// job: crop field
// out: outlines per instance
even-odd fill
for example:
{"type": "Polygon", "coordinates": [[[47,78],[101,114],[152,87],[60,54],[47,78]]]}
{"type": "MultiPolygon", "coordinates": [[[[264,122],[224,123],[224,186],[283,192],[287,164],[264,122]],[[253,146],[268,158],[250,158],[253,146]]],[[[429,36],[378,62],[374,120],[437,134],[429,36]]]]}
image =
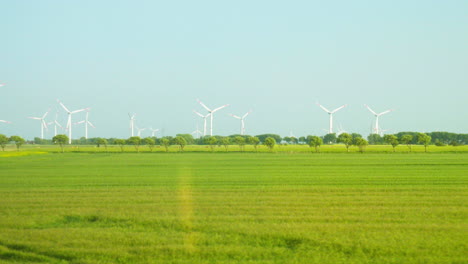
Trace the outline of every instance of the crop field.
{"type": "Polygon", "coordinates": [[[120,152],[119,148],[111,147],[106,151],[92,147],[67,148],[65,153],[59,153],[59,147],[29,147],[17,152],[11,150],[0,153],[0,263],[335,263],[468,263],[468,152],[465,147],[429,147],[429,153],[421,153],[425,148],[414,146],[414,153],[408,153],[406,146],[399,146],[394,154],[390,146],[381,146],[380,152],[369,145],[366,153],[345,153],[344,146],[322,147],[322,153],[312,153],[310,149],[279,147],[272,154],[262,147],[259,152],[238,152],[238,146],[230,146],[226,154],[222,146],[213,153],[204,148],[199,152],[178,153],[174,146],[168,154],[157,148],[153,154],[142,145],[140,153],[120,152]]]}

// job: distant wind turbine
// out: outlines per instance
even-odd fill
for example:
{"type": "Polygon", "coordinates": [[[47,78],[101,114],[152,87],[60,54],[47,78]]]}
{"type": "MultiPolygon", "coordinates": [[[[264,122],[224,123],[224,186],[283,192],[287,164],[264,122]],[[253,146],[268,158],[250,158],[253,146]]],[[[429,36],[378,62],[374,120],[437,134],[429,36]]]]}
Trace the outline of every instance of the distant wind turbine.
{"type": "Polygon", "coordinates": [[[85,125],[85,139],[88,139],[88,125],[89,125],[94,128],[96,127],[89,121],[89,116],[90,108],[86,109],[86,115],[85,120],[80,121],[74,124],[80,124],[84,123],[85,125]]]}
{"type": "Polygon", "coordinates": [[[245,133],[245,124],[244,119],[253,111],[251,110],[242,116],[242,117],[232,114],[229,115],[235,118],[240,120],[241,122],[240,135],[244,135],[245,133]]]}
{"type": "Polygon", "coordinates": [[[375,117],[375,125],[372,130],[372,133],[380,135],[384,132],[379,126],[379,117],[392,111],[394,110],[392,109],[390,109],[380,113],[377,113],[371,109],[368,105],[365,104],[365,106],[375,117]]]}
{"type": "Polygon", "coordinates": [[[333,133],[333,114],[338,111],[342,109],[347,106],[346,104],[341,106],[337,108],[332,111],[330,111],[323,106],[318,103],[316,104],[326,112],[329,114],[329,128],[328,133],[331,134],[333,133]]]}
{"type": "Polygon", "coordinates": [[[67,113],[68,115],[68,119],[66,127],[67,130],[68,128],[69,138],[69,144],[71,144],[72,140],[72,114],[73,114],[87,110],[87,108],[77,110],[73,111],[68,110],[65,106],[61,101],[57,99],[57,101],[64,109],[67,113]]]}
{"type": "Polygon", "coordinates": [[[129,114],[131,113],[128,114],[130,118],[130,125],[131,137],[135,136],[134,135],[134,130],[135,126],[134,121],[135,123],[135,118],[136,114],[129,114]]]}
{"type": "Polygon", "coordinates": [[[41,126],[41,139],[44,139],[44,129],[47,129],[47,125],[45,121],[45,118],[48,114],[50,110],[50,109],[41,117],[28,117],[28,118],[36,120],[38,120],[42,123],[40,124],[41,126]]]}
{"type": "Polygon", "coordinates": [[[136,125],[135,128],[136,128],[138,132],[137,133],[138,137],[141,137],[141,132],[147,129],[145,128],[138,128],[136,125]]]}
{"type": "Polygon", "coordinates": [[[64,128],[59,124],[57,120],[58,116],[58,110],[56,113],[55,120],[48,123],[46,124],[49,125],[54,125],[54,136],[58,135],[57,134],[57,127],[60,127],[62,129],[64,128]]]}
{"type": "Polygon", "coordinates": [[[154,137],[155,137],[155,133],[159,131],[159,129],[155,129],[151,128],[150,129],[152,132],[151,136],[154,137]]]}
{"type": "Polygon", "coordinates": [[[193,111],[193,112],[204,119],[204,125],[203,136],[206,136],[206,132],[207,120],[206,121],[207,117],[209,117],[211,114],[210,113],[206,115],[202,115],[202,114],[194,110],[193,111]]]}
{"type": "Polygon", "coordinates": [[[202,133],[199,129],[198,126],[198,125],[197,123],[196,130],[191,133],[191,135],[195,135],[196,138],[200,138],[200,137],[202,133]]]}
{"type": "Polygon", "coordinates": [[[230,105],[228,104],[224,105],[217,108],[213,110],[209,109],[204,103],[197,99],[198,103],[207,110],[210,114],[210,136],[213,136],[213,119],[214,113],[230,105]]]}

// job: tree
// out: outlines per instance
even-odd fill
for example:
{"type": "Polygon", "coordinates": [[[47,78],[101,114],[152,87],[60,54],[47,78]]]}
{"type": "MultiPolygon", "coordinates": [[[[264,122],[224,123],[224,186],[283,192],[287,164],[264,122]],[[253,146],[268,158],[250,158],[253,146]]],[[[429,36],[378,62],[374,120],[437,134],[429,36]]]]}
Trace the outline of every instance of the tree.
{"type": "Polygon", "coordinates": [[[308,144],[310,147],[314,147],[316,152],[319,152],[320,148],[320,147],[323,143],[323,139],[317,136],[313,136],[309,135],[306,140],[307,140],[308,144]]]}
{"type": "Polygon", "coordinates": [[[327,134],[323,137],[323,141],[327,144],[332,144],[336,143],[337,140],[336,133],[329,133],[331,134],[327,134]]]}
{"type": "Polygon", "coordinates": [[[359,149],[359,150],[362,154],[364,152],[367,145],[368,145],[368,141],[362,138],[357,138],[354,143],[359,149]]]}
{"type": "Polygon", "coordinates": [[[356,139],[361,138],[362,138],[362,135],[357,133],[353,133],[351,134],[352,140],[352,145],[356,145],[355,142],[356,144],[356,139]]]}
{"type": "Polygon", "coordinates": [[[169,147],[171,144],[171,140],[169,138],[165,137],[163,138],[161,138],[159,142],[160,142],[160,145],[164,147],[167,153],[169,151],[169,147]]]}
{"type": "Polygon", "coordinates": [[[411,153],[411,143],[413,140],[413,136],[411,135],[403,135],[402,137],[401,135],[400,141],[401,143],[406,145],[409,149],[411,153]]]}
{"type": "Polygon", "coordinates": [[[231,142],[231,141],[229,137],[222,137],[220,141],[220,143],[224,146],[226,151],[228,151],[228,147],[231,142]]]}
{"type": "Polygon", "coordinates": [[[302,136],[300,137],[299,137],[298,141],[301,145],[302,144],[306,143],[307,139],[306,141],[306,137],[302,136]]]}
{"type": "Polygon", "coordinates": [[[395,149],[398,144],[399,144],[397,136],[393,135],[384,135],[384,141],[391,145],[392,145],[393,149],[393,152],[395,152],[395,149]]]}
{"type": "Polygon", "coordinates": [[[184,138],[186,141],[188,146],[189,145],[193,145],[195,142],[195,140],[191,134],[176,134],[176,136],[180,136],[184,138]]]}
{"type": "Polygon", "coordinates": [[[383,138],[378,134],[371,134],[366,138],[368,139],[368,143],[372,145],[376,145],[384,143],[383,142],[383,138]]]}
{"type": "Polygon", "coordinates": [[[349,151],[349,147],[353,140],[352,136],[350,134],[346,133],[343,133],[338,136],[337,141],[344,144],[346,147],[348,153],[349,151]]]}
{"type": "Polygon", "coordinates": [[[261,142],[265,142],[266,138],[271,137],[275,140],[277,144],[280,144],[282,139],[281,136],[280,136],[276,134],[261,134],[263,135],[259,135],[255,136],[258,137],[261,142]]]}
{"type": "Polygon", "coordinates": [[[269,151],[272,151],[276,143],[276,140],[275,139],[271,137],[267,137],[263,143],[266,146],[271,150],[269,151]]]}
{"type": "Polygon", "coordinates": [[[116,144],[120,146],[122,153],[124,150],[124,145],[126,144],[126,140],[122,139],[115,139],[114,142],[114,144],[116,144]]]}
{"type": "Polygon", "coordinates": [[[107,150],[107,145],[108,143],[106,139],[104,138],[97,138],[95,142],[95,144],[96,144],[98,148],[102,145],[104,145],[106,152],[107,150]]]}
{"type": "Polygon", "coordinates": [[[418,142],[423,145],[424,145],[425,149],[425,152],[427,152],[427,147],[430,143],[431,141],[431,137],[428,135],[424,133],[419,133],[417,137],[418,142]]]}
{"type": "Polygon", "coordinates": [[[256,152],[257,150],[257,148],[260,142],[260,139],[257,137],[249,137],[247,140],[248,143],[254,146],[255,150],[256,152]]]}
{"type": "Polygon", "coordinates": [[[68,143],[69,139],[68,136],[67,136],[63,134],[58,134],[52,138],[52,140],[54,144],[58,144],[61,148],[63,154],[64,151],[64,145],[68,143]]]}
{"type": "Polygon", "coordinates": [[[145,140],[143,140],[145,144],[149,147],[150,151],[152,152],[155,145],[155,140],[153,138],[149,137],[145,138],[143,139],[145,140]]]}
{"type": "Polygon", "coordinates": [[[214,148],[216,144],[218,141],[216,137],[212,136],[208,136],[204,138],[205,145],[206,144],[210,145],[211,150],[214,151],[214,148]]]}
{"type": "Polygon", "coordinates": [[[137,152],[139,152],[139,148],[141,144],[141,138],[138,136],[134,136],[127,139],[126,143],[130,145],[134,145],[135,148],[137,152]]]}
{"type": "Polygon", "coordinates": [[[0,145],[3,151],[4,151],[5,148],[9,141],[8,136],[7,138],[4,134],[0,134],[0,145]]]}
{"type": "Polygon", "coordinates": [[[19,148],[25,143],[25,141],[22,137],[18,136],[11,136],[9,140],[15,142],[16,147],[19,152],[19,148]]]}
{"type": "Polygon", "coordinates": [[[173,140],[173,144],[178,145],[179,145],[179,150],[182,151],[184,150],[185,145],[187,145],[187,142],[185,138],[181,136],[176,136],[173,140]]]}
{"type": "Polygon", "coordinates": [[[234,143],[238,145],[239,145],[241,151],[244,151],[244,147],[246,142],[245,138],[240,136],[236,136],[234,139],[234,143]]]}

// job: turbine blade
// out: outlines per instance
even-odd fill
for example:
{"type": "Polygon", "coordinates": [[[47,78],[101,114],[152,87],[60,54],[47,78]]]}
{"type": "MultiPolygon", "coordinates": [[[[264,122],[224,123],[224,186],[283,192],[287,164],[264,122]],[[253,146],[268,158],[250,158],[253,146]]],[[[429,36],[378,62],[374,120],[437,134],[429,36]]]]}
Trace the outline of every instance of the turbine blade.
{"type": "Polygon", "coordinates": [[[320,104],[319,103],[315,103],[326,112],[328,113],[332,113],[330,111],[320,104]]]}
{"type": "Polygon", "coordinates": [[[57,99],[57,102],[63,107],[66,112],[70,113],[70,112],[61,101],[57,99]]]}
{"type": "Polygon", "coordinates": [[[211,112],[212,112],[205,104],[198,99],[197,98],[197,102],[208,111],[211,112]]]}
{"type": "Polygon", "coordinates": [[[46,113],[42,116],[42,120],[43,119],[47,116],[50,111],[50,108],[49,108],[46,113]]]}
{"type": "Polygon", "coordinates": [[[90,108],[84,108],[86,109],[82,109],[76,110],[70,113],[73,114],[84,111],[90,108]]]}
{"type": "Polygon", "coordinates": [[[0,122],[7,123],[11,124],[12,122],[4,120],[0,120],[0,122]]]}
{"type": "Polygon", "coordinates": [[[205,117],[205,116],[198,112],[194,110],[193,111],[193,112],[203,118],[205,117]]]}
{"type": "Polygon", "coordinates": [[[29,117],[27,118],[38,120],[43,120],[39,117],[29,117]]]}
{"type": "Polygon", "coordinates": [[[47,124],[42,118],[41,122],[42,120],[42,124],[45,129],[48,129],[47,124]]]}
{"type": "Polygon", "coordinates": [[[213,110],[212,113],[213,113],[219,110],[228,106],[229,106],[229,104],[225,104],[227,105],[224,105],[213,110]]]}
{"type": "Polygon", "coordinates": [[[245,114],[242,118],[242,119],[249,115],[252,111],[251,109],[250,111],[245,114]]]}
{"type": "Polygon", "coordinates": [[[88,123],[91,127],[95,128],[95,127],[89,120],[88,123]]]}
{"type": "Polygon", "coordinates": [[[59,123],[57,123],[59,122],[55,120],[55,124],[61,128],[63,129],[63,126],[59,123]]]}
{"type": "Polygon", "coordinates": [[[348,105],[346,104],[344,105],[343,105],[336,109],[331,112],[332,114],[342,109],[348,105]]]}
{"type": "Polygon", "coordinates": [[[242,119],[242,118],[233,114],[228,114],[231,116],[237,119],[242,119]]]}
{"type": "Polygon", "coordinates": [[[369,107],[369,106],[365,104],[365,106],[369,111],[375,115],[379,115],[374,111],[369,107]]]}
{"type": "Polygon", "coordinates": [[[386,111],[385,111],[378,114],[380,116],[388,113],[393,111],[395,110],[391,109],[386,111]]]}

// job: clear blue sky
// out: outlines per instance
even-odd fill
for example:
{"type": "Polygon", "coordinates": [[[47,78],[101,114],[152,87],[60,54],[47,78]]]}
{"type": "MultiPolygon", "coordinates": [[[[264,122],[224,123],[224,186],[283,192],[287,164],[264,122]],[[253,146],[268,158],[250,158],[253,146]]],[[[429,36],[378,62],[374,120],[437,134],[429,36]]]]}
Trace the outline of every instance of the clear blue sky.
{"type": "MultiPolygon", "coordinates": [[[[323,136],[328,125],[328,115],[314,104],[318,102],[331,109],[344,104],[350,105],[335,115],[335,126],[341,125],[345,131],[369,134],[373,117],[362,104],[368,104],[379,112],[392,108],[396,110],[381,118],[381,127],[390,131],[445,131],[468,133],[468,1],[418,1],[119,1],[52,1],[0,0],[0,83],[7,83],[1,90],[0,119],[13,121],[10,125],[0,123],[0,132],[9,135],[18,134],[29,139],[40,135],[39,122],[25,117],[42,115],[49,107],[60,109],[59,120],[64,124],[66,116],[55,101],[58,97],[71,109],[93,107],[89,119],[98,127],[89,131],[89,137],[129,137],[127,112],[137,112],[137,125],[164,129],[166,135],[192,132],[201,120],[191,110],[205,111],[196,102],[197,97],[210,107],[232,104],[215,114],[214,134],[227,135],[239,132],[239,122],[227,114],[241,115],[251,109],[252,113],[246,120],[247,134],[275,133],[285,136],[291,132],[297,136],[314,134],[323,136]]],[[[76,137],[84,136],[84,127],[73,129],[76,137]]],[[[73,121],[82,120],[85,116],[77,113],[73,121]]]]}

